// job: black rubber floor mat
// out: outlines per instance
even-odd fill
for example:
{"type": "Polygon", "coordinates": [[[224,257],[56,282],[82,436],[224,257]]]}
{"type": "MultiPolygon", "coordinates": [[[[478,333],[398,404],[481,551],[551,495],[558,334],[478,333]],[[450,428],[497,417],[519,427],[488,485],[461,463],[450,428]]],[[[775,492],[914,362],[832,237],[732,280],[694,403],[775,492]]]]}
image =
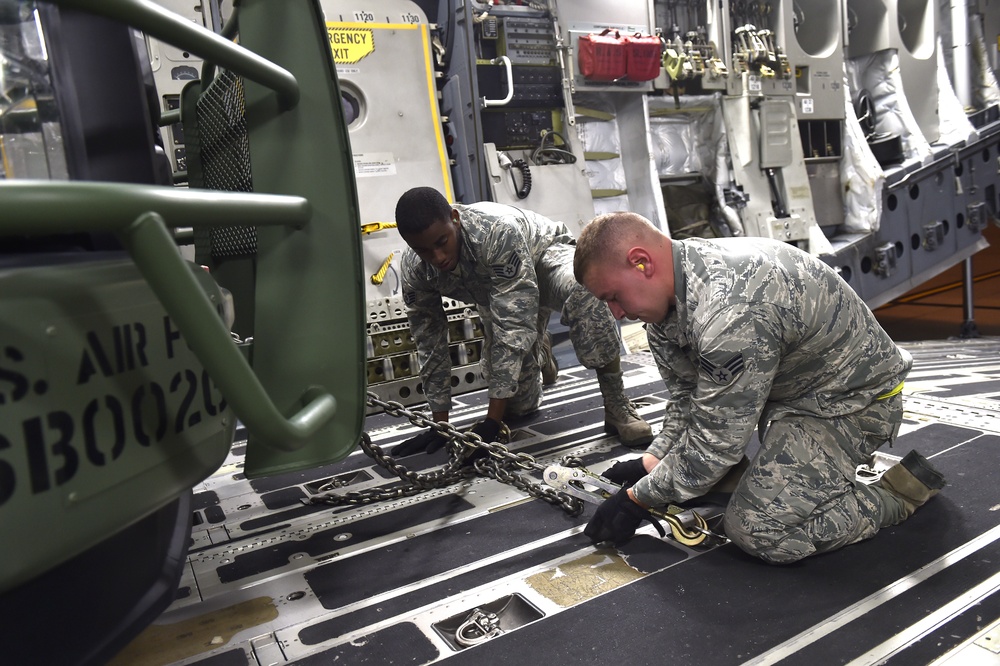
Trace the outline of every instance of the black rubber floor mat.
{"type": "MultiPolygon", "coordinates": [[[[370,551],[359,556],[329,562],[308,572],[305,578],[324,608],[334,609],[362,599],[368,598],[549,536],[554,533],[577,525],[586,519],[579,517],[573,518],[557,508],[540,502],[531,502],[476,518],[473,524],[457,523],[370,551]]],[[[581,536],[578,547],[586,546],[586,540],[581,536]]]]}
{"type": "Polygon", "coordinates": [[[424,633],[412,623],[400,623],[361,637],[325,651],[289,663],[289,666],[327,666],[340,663],[354,665],[373,666],[407,664],[424,664],[438,657],[439,651],[428,639],[424,633]]]}
{"type": "Polygon", "coordinates": [[[246,653],[241,649],[234,649],[191,663],[191,666],[248,666],[249,662],[246,653]]]}
{"type": "MultiPolygon", "coordinates": [[[[889,666],[910,666],[916,664],[930,664],[947,652],[964,642],[964,638],[976,635],[1000,620],[1000,593],[993,593],[975,605],[936,628],[916,642],[908,645],[883,663],[889,666]]],[[[994,652],[998,646],[993,646],[994,652]]]]}
{"type": "MultiPolygon", "coordinates": [[[[770,566],[729,545],[647,577],[454,656],[449,662],[481,665],[509,663],[510,657],[528,649],[535,663],[695,663],[707,665],[741,663],[780,645],[999,525],[1000,512],[990,510],[996,503],[995,490],[1000,484],[1000,472],[994,463],[1000,438],[987,435],[935,457],[933,462],[949,481],[949,486],[905,523],[882,531],[871,540],[785,566],[770,566]]],[[[803,648],[803,662],[796,656],[787,663],[846,663],[899,629],[888,624],[878,637],[867,635],[869,627],[887,619],[894,605],[873,610],[857,623],[848,623],[815,645],[803,648]]],[[[903,601],[919,614],[941,606],[968,589],[978,577],[987,577],[1000,570],[1000,558],[986,553],[949,573],[946,569],[910,590],[914,594],[903,601]]],[[[968,429],[952,428],[953,443],[968,440],[968,429]]],[[[946,445],[942,429],[935,428],[936,443],[946,445]]]]}
{"type": "Polygon", "coordinates": [[[534,566],[540,565],[584,547],[585,543],[577,539],[567,539],[525,552],[490,566],[450,577],[438,583],[420,587],[414,591],[394,597],[344,615],[321,621],[302,629],[297,635],[303,645],[314,645],[357,630],[393,616],[397,616],[431,603],[489,583],[534,566]]]}

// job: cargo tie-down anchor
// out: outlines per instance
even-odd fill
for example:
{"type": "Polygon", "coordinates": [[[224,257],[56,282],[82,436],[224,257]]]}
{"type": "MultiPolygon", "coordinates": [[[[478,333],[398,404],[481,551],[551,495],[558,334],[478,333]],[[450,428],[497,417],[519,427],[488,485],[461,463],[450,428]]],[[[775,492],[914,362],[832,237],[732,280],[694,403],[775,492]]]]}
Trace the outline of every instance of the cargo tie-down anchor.
{"type": "Polygon", "coordinates": [[[463,647],[472,646],[496,636],[502,633],[499,617],[496,613],[479,608],[475,608],[469,616],[458,628],[455,635],[456,642],[463,647]]]}

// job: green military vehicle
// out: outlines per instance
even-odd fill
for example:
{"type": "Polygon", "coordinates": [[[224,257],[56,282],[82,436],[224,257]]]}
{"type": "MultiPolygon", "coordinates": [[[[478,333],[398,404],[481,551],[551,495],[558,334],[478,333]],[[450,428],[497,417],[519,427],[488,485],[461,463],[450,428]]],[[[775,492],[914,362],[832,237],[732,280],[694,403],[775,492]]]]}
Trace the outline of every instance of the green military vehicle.
{"type": "Polygon", "coordinates": [[[243,1],[222,36],[144,0],[41,2],[0,1],[0,371],[0,619],[5,635],[21,637],[1,659],[6,663],[104,663],[173,600],[191,537],[191,487],[218,469],[230,450],[238,420],[250,433],[244,473],[251,476],[304,468],[344,458],[359,442],[364,413],[365,380],[358,208],[347,131],[319,3],[243,1]],[[141,31],[210,62],[185,88],[180,110],[161,116],[141,31]],[[156,126],[179,123],[187,137],[187,173],[172,174],[156,126]],[[196,263],[177,249],[193,235],[196,263]]]}

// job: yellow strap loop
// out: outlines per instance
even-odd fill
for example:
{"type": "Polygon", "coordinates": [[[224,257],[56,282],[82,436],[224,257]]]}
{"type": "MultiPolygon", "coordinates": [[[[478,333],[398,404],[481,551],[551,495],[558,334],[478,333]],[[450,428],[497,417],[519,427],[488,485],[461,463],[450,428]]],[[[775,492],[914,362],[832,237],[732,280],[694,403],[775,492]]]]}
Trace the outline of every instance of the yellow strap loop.
{"type": "Polygon", "coordinates": [[[879,400],[886,400],[898,394],[902,391],[904,386],[904,382],[900,382],[897,386],[890,391],[881,395],[880,395],[875,399],[879,400]]]}

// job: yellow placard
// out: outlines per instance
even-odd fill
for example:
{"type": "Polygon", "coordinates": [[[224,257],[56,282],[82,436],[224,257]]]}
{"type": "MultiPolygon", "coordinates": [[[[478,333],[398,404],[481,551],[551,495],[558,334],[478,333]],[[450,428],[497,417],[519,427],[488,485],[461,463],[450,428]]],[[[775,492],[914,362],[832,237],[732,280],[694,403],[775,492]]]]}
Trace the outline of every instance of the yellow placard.
{"type": "Polygon", "coordinates": [[[328,22],[327,27],[328,37],[334,61],[338,64],[352,64],[357,63],[365,57],[374,52],[375,48],[373,35],[374,31],[370,28],[340,27],[328,22]]]}

